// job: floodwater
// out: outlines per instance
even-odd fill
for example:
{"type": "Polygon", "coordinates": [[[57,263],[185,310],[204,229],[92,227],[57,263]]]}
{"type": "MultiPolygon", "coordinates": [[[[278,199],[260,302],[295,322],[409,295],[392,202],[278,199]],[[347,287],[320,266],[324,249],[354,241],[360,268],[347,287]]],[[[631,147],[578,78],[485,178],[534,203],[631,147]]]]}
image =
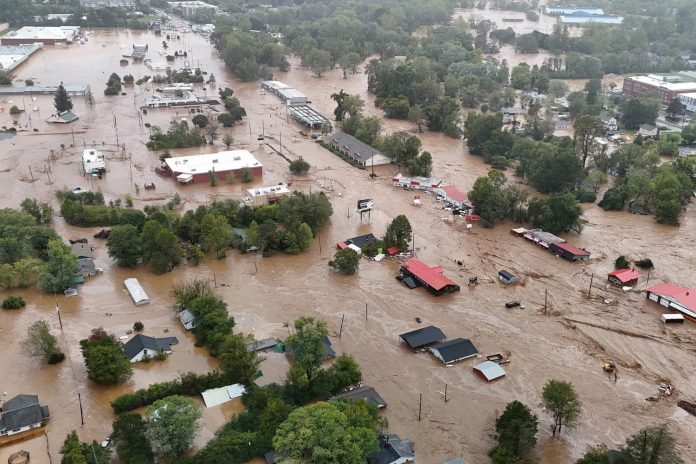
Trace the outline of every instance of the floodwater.
{"type": "MultiPolygon", "coordinates": [[[[288,121],[276,96],[261,93],[258,83],[237,83],[224,71],[222,63],[203,38],[187,34],[180,47],[189,50],[189,59],[233,88],[250,115],[247,122],[231,129],[237,147],[251,149],[265,166],[264,179],[256,179],[256,186],[288,181],[298,190],[326,191],[335,207],[332,220],[308,251],[296,256],[262,257],[232,253],[223,261],[208,259],[196,269],[184,266],[159,277],[143,268],[117,269],[107,256],[104,241],[89,239],[98,247],[96,261],[105,274],[89,279],[76,298],[58,297],[64,331],[59,330],[54,297],[31,289],[3,293],[23,295],[28,304],[23,310],[0,312],[0,347],[3,369],[13,374],[0,387],[10,395],[36,392],[53,413],[47,428],[48,448],[54,463],[65,435],[75,428],[83,440],[106,438],[114,417],[108,402],[120,394],[156,381],[170,380],[187,371],[206,372],[217,365],[183,330],[171,311],[171,287],[194,276],[213,279],[237,321],[236,329],[259,337],[286,337],[285,324],[304,314],[325,319],[338,353],[351,353],[362,367],[365,383],[375,386],[389,404],[385,413],[393,432],[415,440],[418,463],[435,464],[458,454],[471,463],[487,462],[486,454],[494,444],[492,424],[507,402],[517,399],[530,406],[540,417],[538,456],[542,463],[568,463],[580,456],[588,445],[603,441],[612,448],[642,427],[666,420],[672,425],[686,461],[696,461],[689,440],[696,430],[696,419],[676,406],[676,397],[648,403],[645,398],[656,394],[658,382],[668,380],[675,385],[678,399],[696,399],[693,369],[689,368],[696,346],[696,330],[691,323],[669,328],[659,322],[660,309],[639,293],[593,288],[592,298],[586,298],[591,278],[601,282],[619,253],[634,257],[649,256],[655,264],[649,283],[668,282],[694,286],[696,219],[690,206],[679,229],[655,224],[653,218],[600,210],[596,205],[585,206],[586,227],[582,234],[565,237],[575,245],[589,248],[594,258],[586,263],[568,263],[508,233],[513,224],[501,224],[492,230],[443,221],[450,216],[425,194],[422,208],[411,206],[414,193],[392,187],[389,181],[396,167],[376,167],[377,179],[349,165],[300,134],[300,127],[288,121]],[[394,279],[399,263],[362,261],[357,276],[332,274],[327,265],[337,241],[363,233],[383,234],[391,218],[406,213],[414,227],[417,256],[428,264],[443,266],[446,274],[462,286],[462,292],[436,299],[421,289],[409,291],[394,279]],[[137,319],[145,323],[145,334],[176,336],[180,341],[167,361],[137,365],[132,379],[119,387],[98,387],[87,380],[78,343],[94,327],[104,327],[122,337],[137,319]],[[443,368],[428,355],[410,353],[399,341],[398,334],[429,324],[441,326],[448,337],[471,338],[481,354],[510,353],[506,378],[491,384],[484,383],[470,371],[474,360],[443,368]],[[576,428],[551,441],[548,415],[538,406],[543,385],[552,377],[573,382],[583,402],[583,413],[576,428]],[[48,366],[24,353],[20,344],[28,325],[41,317],[49,320],[69,357],[59,366],[48,366]],[[301,156],[313,166],[308,177],[294,178],[287,173],[286,161],[256,139],[263,130],[273,147],[283,142],[283,153],[291,159],[301,156]],[[151,298],[150,305],[135,307],[121,283],[128,277],[138,278],[151,298]],[[376,206],[368,222],[354,212],[357,199],[372,197],[376,206]],[[503,268],[521,277],[521,283],[507,288],[497,282],[497,272],[503,268]],[[611,358],[619,367],[618,383],[603,374],[601,364],[611,358]],[[504,301],[521,299],[526,309],[505,310],[504,301]],[[418,421],[418,394],[424,395],[422,421],[418,421]],[[479,276],[479,286],[466,287],[468,276],[479,276]],[[85,425],[81,426],[78,392],[83,402],[85,425]],[[548,290],[548,312],[543,315],[544,293],[548,290]],[[346,315],[340,340],[338,328],[346,315]]],[[[144,148],[148,130],[140,128],[134,107],[147,98],[147,89],[126,89],[127,96],[104,97],[101,93],[110,71],[146,75],[143,65],[118,66],[119,55],[133,43],[149,43],[151,56],[158,52],[162,38],[141,32],[97,31],[86,45],[45,49],[17,70],[18,79],[34,78],[38,85],[91,83],[97,102],[92,108],[76,97],[75,109],[81,119],[73,125],[55,127],[40,121],[50,114],[51,98],[26,103],[38,133],[27,131],[0,143],[0,193],[4,206],[16,207],[27,195],[57,204],[52,191],[61,187],[93,187],[78,171],[79,150],[70,149],[74,128],[75,144],[115,144],[113,113],[117,116],[119,143],[126,143],[126,154],[109,153],[109,173],[94,185],[109,200],[131,192],[137,207],[164,202],[176,192],[184,199],[182,210],[219,198],[240,198],[247,185],[179,186],[154,174],[158,156],[144,148]],[[149,180],[157,183],[154,191],[141,188],[149,180]],[[43,170],[51,162],[51,181],[43,170]]],[[[366,76],[361,73],[343,78],[339,69],[316,78],[293,62],[291,71],[274,76],[307,94],[318,111],[331,116],[334,106],[329,94],[341,89],[363,96],[368,114],[380,114],[366,92],[366,76]]],[[[435,175],[466,191],[488,168],[478,157],[468,156],[463,141],[428,132],[421,134],[424,148],[433,154],[435,175]]],[[[233,404],[206,411],[198,447],[241,406],[233,404]]],[[[284,355],[267,353],[261,383],[283,380],[288,364],[284,355]]],[[[176,115],[174,109],[149,112],[144,121],[162,125],[176,115]]],[[[70,227],[56,217],[56,226],[63,237],[79,232],[90,237],[96,229],[82,230],[70,227]]],[[[45,449],[45,437],[1,450],[45,449]]],[[[410,122],[385,120],[385,130],[417,130],[410,122]]],[[[176,151],[183,154],[223,149],[218,141],[216,146],[176,151]]],[[[0,126],[9,124],[7,112],[0,114],[0,126]]],[[[638,289],[645,288],[647,275],[643,272],[638,289]]]]}

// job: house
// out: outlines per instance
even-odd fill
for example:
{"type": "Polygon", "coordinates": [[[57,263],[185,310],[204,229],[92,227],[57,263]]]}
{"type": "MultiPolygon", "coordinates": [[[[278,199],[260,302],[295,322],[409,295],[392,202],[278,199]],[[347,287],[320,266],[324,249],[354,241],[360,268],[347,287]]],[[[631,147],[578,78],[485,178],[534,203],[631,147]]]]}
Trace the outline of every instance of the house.
{"type": "Polygon", "coordinates": [[[404,176],[399,173],[391,179],[394,186],[414,190],[419,190],[432,191],[442,185],[443,179],[420,177],[421,176],[410,177],[404,176]]]}
{"type": "Polygon", "coordinates": [[[195,328],[197,324],[195,319],[195,315],[188,309],[185,309],[179,312],[179,318],[182,324],[186,330],[191,330],[195,328]]]}
{"type": "Polygon", "coordinates": [[[433,326],[423,327],[400,335],[398,336],[407,343],[411,349],[415,350],[427,347],[427,346],[442,342],[447,338],[440,328],[433,326]]]}
{"type": "Polygon", "coordinates": [[[694,113],[696,110],[696,92],[688,92],[686,93],[681,93],[678,97],[680,101],[684,107],[685,111],[690,114],[694,113]]]}
{"type": "Polygon", "coordinates": [[[443,199],[445,203],[447,203],[461,210],[467,210],[472,208],[472,204],[468,199],[467,193],[460,191],[457,187],[451,186],[441,187],[433,189],[439,199],[443,199]]]}
{"type": "Polygon", "coordinates": [[[223,182],[229,176],[240,178],[244,170],[249,170],[255,179],[261,179],[263,174],[263,166],[248,150],[232,150],[206,154],[166,158],[163,165],[156,170],[161,175],[177,178],[183,174],[187,175],[184,180],[177,179],[181,182],[209,182],[214,173],[219,182],[223,182]]]}
{"type": "Polygon", "coordinates": [[[476,356],[478,351],[470,340],[461,338],[457,338],[432,346],[430,349],[431,353],[436,357],[444,364],[450,364],[462,360],[476,356]]]}
{"type": "Polygon", "coordinates": [[[66,124],[71,123],[76,121],[80,118],[71,111],[67,109],[67,111],[60,112],[48,118],[46,121],[50,123],[57,123],[66,124]]]}
{"type": "Polygon", "coordinates": [[[659,135],[659,129],[653,125],[647,124],[641,124],[637,133],[637,134],[644,138],[657,138],[659,135]]]}
{"type": "Polygon", "coordinates": [[[460,291],[460,287],[451,280],[443,275],[444,271],[442,267],[430,267],[418,260],[413,258],[404,262],[401,267],[401,273],[414,279],[436,296],[440,296],[446,294],[460,291]]]}
{"type": "Polygon", "coordinates": [[[254,341],[246,345],[246,351],[264,351],[269,349],[274,348],[280,343],[276,338],[271,337],[257,341],[254,341]]]}
{"type": "Polygon", "coordinates": [[[131,363],[141,361],[147,358],[153,358],[161,353],[171,354],[171,345],[179,343],[177,337],[169,337],[157,338],[148,336],[141,334],[137,334],[130,340],[123,345],[124,352],[131,363]]]}
{"type": "Polygon", "coordinates": [[[29,430],[41,427],[44,421],[50,418],[50,415],[48,406],[41,406],[37,395],[20,394],[4,402],[0,410],[0,436],[9,436],[29,430]]]}
{"type": "Polygon", "coordinates": [[[413,447],[413,441],[406,439],[401,439],[398,435],[392,434],[384,434],[379,436],[379,450],[375,453],[367,458],[368,464],[401,464],[414,461],[415,457],[413,447]]]}
{"type": "Polygon", "coordinates": [[[608,273],[608,280],[614,285],[624,287],[631,287],[637,284],[640,277],[638,273],[631,269],[621,269],[608,273]]]}
{"type": "Polygon", "coordinates": [[[503,283],[507,285],[512,284],[518,281],[518,278],[509,272],[505,270],[502,270],[498,272],[499,280],[503,283]]]}
{"type": "Polygon", "coordinates": [[[390,164],[392,160],[381,152],[350,135],[342,132],[336,132],[329,137],[329,145],[333,148],[357,163],[362,167],[366,167],[390,164]]]}
{"type": "Polygon", "coordinates": [[[95,248],[87,244],[86,238],[84,242],[79,242],[71,244],[71,249],[74,256],[78,258],[93,258],[94,250],[95,248]]]}
{"type": "Polygon", "coordinates": [[[581,261],[588,260],[590,256],[590,252],[583,249],[578,248],[566,243],[556,243],[550,245],[549,250],[553,253],[560,256],[565,259],[572,261],[581,261]]]}
{"type": "Polygon", "coordinates": [[[600,113],[600,118],[604,127],[606,131],[613,132],[618,130],[618,124],[616,118],[607,112],[604,111],[600,113]]]}
{"type": "Polygon", "coordinates": [[[77,266],[78,272],[84,277],[91,277],[97,275],[97,269],[94,262],[91,258],[83,258],[77,258],[77,266]]]}
{"type": "Polygon", "coordinates": [[[487,360],[474,366],[473,371],[480,377],[488,382],[491,382],[504,376],[505,376],[505,372],[502,367],[498,364],[492,361],[487,360]]]}
{"type": "Polygon", "coordinates": [[[663,283],[651,287],[646,290],[646,297],[651,300],[669,309],[674,310],[684,315],[687,319],[696,322],[696,288],[687,288],[667,283],[663,283]]]}
{"type": "Polygon", "coordinates": [[[82,156],[82,163],[83,173],[87,175],[93,175],[100,176],[106,173],[106,161],[102,152],[92,149],[84,149],[82,156]]]}
{"type": "Polygon", "coordinates": [[[141,305],[149,303],[149,298],[142,287],[139,282],[136,278],[130,278],[125,280],[124,279],[124,284],[132,299],[135,305],[141,305]]]}
{"type": "Polygon", "coordinates": [[[227,386],[205,390],[201,394],[206,408],[209,408],[220,405],[242,396],[246,391],[245,387],[240,384],[233,384],[227,386]]]}
{"type": "Polygon", "coordinates": [[[377,242],[377,238],[371,233],[359,236],[348,239],[342,242],[338,242],[336,246],[340,249],[343,249],[352,245],[360,249],[368,245],[373,244],[377,242]]]}
{"type": "Polygon", "coordinates": [[[386,401],[379,395],[373,387],[369,386],[363,386],[347,392],[338,394],[329,399],[332,400],[346,399],[352,402],[362,400],[375,405],[379,409],[385,408],[387,405],[386,401]]]}

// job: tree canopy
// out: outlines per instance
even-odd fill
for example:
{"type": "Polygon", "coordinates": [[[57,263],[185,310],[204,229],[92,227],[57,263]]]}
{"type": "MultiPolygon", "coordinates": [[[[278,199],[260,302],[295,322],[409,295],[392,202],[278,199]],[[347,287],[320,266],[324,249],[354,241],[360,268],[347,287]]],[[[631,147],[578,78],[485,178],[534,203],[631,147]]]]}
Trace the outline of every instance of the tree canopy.
{"type": "Polygon", "coordinates": [[[199,422],[201,415],[200,409],[194,401],[188,398],[180,396],[170,396],[155,402],[147,408],[147,418],[145,428],[145,437],[152,446],[152,450],[156,455],[171,458],[180,457],[190,449],[200,428],[199,422]]]}
{"type": "Polygon", "coordinates": [[[315,319],[311,317],[301,317],[295,321],[293,325],[295,332],[286,339],[286,346],[289,353],[291,354],[298,366],[302,368],[308,381],[312,380],[315,372],[320,366],[327,352],[323,339],[329,334],[326,325],[323,321],[315,319]]]}

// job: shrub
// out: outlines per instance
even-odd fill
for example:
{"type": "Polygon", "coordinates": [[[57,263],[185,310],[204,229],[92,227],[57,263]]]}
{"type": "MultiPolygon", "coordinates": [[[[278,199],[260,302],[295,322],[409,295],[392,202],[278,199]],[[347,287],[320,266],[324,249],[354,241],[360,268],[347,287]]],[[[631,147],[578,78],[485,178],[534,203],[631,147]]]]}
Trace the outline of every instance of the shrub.
{"type": "Polygon", "coordinates": [[[250,183],[254,181],[254,177],[253,174],[250,169],[246,168],[241,169],[241,174],[240,179],[242,183],[250,183]]]}
{"type": "Polygon", "coordinates": [[[56,352],[49,355],[47,362],[52,365],[52,364],[56,364],[61,362],[65,359],[65,355],[61,352],[56,352]]]}
{"type": "Polygon", "coordinates": [[[310,164],[301,158],[300,159],[294,160],[290,163],[289,168],[290,172],[296,175],[306,175],[310,168],[310,164]]]}
{"type": "Polygon", "coordinates": [[[490,158],[490,163],[493,168],[501,170],[505,170],[505,169],[508,165],[508,159],[504,156],[494,156],[490,158]]]}
{"type": "Polygon", "coordinates": [[[593,192],[584,190],[580,190],[575,192],[574,193],[576,200],[581,203],[594,203],[595,200],[596,202],[596,194],[593,192]]]}
{"type": "Polygon", "coordinates": [[[630,262],[625,256],[621,255],[615,261],[615,269],[625,269],[630,267],[630,262]]]}
{"type": "Polygon", "coordinates": [[[206,127],[209,121],[207,117],[206,116],[202,114],[198,114],[192,118],[192,123],[196,126],[200,128],[202,128],[206,127]]]}
{"type": "Polygon", "coordinates": [[[9,113],[12,115],[16,115],[21,114],[22,110],[20,109],[15,105],[14,105],[10,108],[9,113]]]}
{"type": "Polygon", "coordinates": [[[635,261],[635,263],[638,267],[647,269],[655,267],[654,266],[654,265],[650,258],[644,258],[637,261],[635,261]]]}
{"type": "Polygon", "coordinates": [[[3,309],[19,309],[25,306],[26,304],[23,298],[16,296],[9,296],[3,301],[2,306],[3,309]]]}
{"type": "Polygon", "coordinates": [[[140,321],[136,321],[133,325],[133,329],[137,332],[141,332],[144,328],[144,324],[140,321]]]}

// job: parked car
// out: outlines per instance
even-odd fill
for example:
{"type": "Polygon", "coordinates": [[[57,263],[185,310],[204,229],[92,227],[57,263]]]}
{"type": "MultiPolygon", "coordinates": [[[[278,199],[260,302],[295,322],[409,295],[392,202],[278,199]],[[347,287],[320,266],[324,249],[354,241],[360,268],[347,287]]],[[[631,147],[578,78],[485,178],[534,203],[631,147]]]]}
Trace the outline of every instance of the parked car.
{"type": "Polygon", "coordinates": [[[512,300],[505,303],[505,307],[509,309],[521,306],[521,305],[520,301],[516,300],[512,300]]]}

